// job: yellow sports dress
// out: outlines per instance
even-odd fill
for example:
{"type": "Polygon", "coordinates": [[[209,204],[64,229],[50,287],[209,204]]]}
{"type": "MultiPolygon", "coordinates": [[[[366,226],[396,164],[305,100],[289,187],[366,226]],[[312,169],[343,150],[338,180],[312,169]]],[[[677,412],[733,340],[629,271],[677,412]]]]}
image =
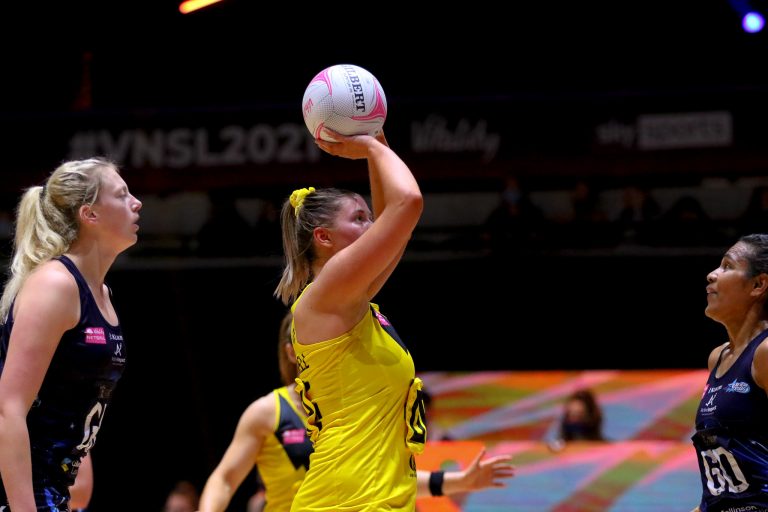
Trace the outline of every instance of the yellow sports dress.
{"type": "Polygon", "coordinates": [[[266,436],[260,452],[256,459],[256,464],[265,488],[265,512],[289,512],[294,496],[303,480],[309,465],[309,458],[313,448],[307,434],[305,417],[302,411],[298,411],[285,386],[274,390],[274,396],[276,403],[276,415],[273,435],[266,436]]]}
{"type": "Polygon", "coordinates": [[[297,388],[308,416],[307,429],[314,446],[309,469],[291,508],[292,512],[319,511],[413,511],[415,507],[416,487],[416,469],[413,454],[421,451],[426,440],[424,409],[421,397],[421,381],[416,377],[411,356],[386,318],[378,312],[378,305],[372,304],[367,315],[348,332],[335,338],[309,345],[297,343],[293,327],[291,335],[298,361],[297,388]]]}

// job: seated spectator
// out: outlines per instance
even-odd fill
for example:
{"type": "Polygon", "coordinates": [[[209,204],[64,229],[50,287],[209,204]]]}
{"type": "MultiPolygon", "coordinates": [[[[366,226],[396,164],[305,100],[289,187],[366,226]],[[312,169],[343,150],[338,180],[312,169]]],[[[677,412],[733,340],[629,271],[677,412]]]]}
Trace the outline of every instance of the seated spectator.
{"type": "Polygon", "coordinates": [[[505,182],[505,189],[501,192],[499,203],[490,213],[483,226],[483,239],[489,243],[491,251],[504,253],[509,251],[524,249],[537,242],[541,235],[545,218],[541,209],[531,202],[530,197],[517,178],[513,176],[508,176],[505,182]]]}
{"type": "Polygon", "coordinates": [[[722,244],[722,236],[719,232],[716,224],[704,209],[699,200],[689,194],[679,198],[662,217],[656,235],[658,245],[674,247],[704,247],[722,244]]]}
{"type": "Polygon", "coordinates": [[[602,430],[603,416],[602,411],[593,392],[587,388],[575,392],[567,397],[563,407],[563,412],[560,422],[560,438],[565,442],[582,440],[587,441],[605,441],[602,430]]]}
{"type": "Polygon", "coordinates": [[[653,231],[661,212],[660,206],[647,189],[639,186],[630,185],[624,188],[622,198],[622,206],[616,220],[624,241],[648,245],[653,241],[653,231]]]}
{"type": "Polygon", "coordinates": [[[618,241],[618,234],[613,223],[609,222],[608,216],[601,202],[601,195],[599,191],[586,181],[580,180],[575,185],[571,192],[571,198],[572,216],[564,227],[562,234],[563,239],[569,246],[583,248],[605,247],[615,245],[618,241]]]}
{"type": "Polygon", "coordinates": [[[195,486],[188,481],[184,480],[178,482],[168,495],[162,512],[194,512],[198,510],[199,500],[199,494],[195,486]]]}

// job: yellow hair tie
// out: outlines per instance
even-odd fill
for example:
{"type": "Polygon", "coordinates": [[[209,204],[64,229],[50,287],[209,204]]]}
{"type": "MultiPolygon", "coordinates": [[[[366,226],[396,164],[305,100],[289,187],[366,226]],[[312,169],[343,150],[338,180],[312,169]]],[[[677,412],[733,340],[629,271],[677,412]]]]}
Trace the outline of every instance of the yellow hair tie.
{"type": "Polygon", "coordinates": [[[303,188],[294,190],[290,197],[290,204],[294,207],[295,216],[298,217],[301,208],[305,200],[306,196],[315,191],[315,187],[310,187],[308,188],[303,188]]]}

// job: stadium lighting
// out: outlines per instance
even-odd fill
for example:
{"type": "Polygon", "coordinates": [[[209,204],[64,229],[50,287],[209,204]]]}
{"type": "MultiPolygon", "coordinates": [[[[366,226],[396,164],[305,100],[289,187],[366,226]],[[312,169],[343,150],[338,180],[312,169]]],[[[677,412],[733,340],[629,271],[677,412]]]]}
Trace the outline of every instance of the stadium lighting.
{"type": "Polygon", "coordinates": [[[757,12],[753,11],[745,14],[742,19],[742,26],[745,31],[749,33],[755,33],[759,32],[764,28],[765,24],[765,20],[763,16],[757,12]]]}
{"type": "Polygon", "coordinates": [[[223,0],[185,0],[179,7],[179,11],[183,14],[187,14],[192,12],[203,8],[223,0]]]}

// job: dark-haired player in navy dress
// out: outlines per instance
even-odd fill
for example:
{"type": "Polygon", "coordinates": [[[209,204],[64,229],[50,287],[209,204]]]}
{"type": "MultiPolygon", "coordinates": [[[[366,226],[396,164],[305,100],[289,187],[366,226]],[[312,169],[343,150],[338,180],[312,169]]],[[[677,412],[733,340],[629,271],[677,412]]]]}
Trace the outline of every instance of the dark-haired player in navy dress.
{"type": "Polygon", "coordinates": [[[126,363],[126,346],[105,278],[116,256],[136,242],[141,202],[130,194],[114,163],[98,158],[65,162],[53,172],[44,186],[32,187],[24,193],[17,209],[15,246],[10,275],[0,305],[0,512],[69,511],[69,486],[73,484],[82,460],[93,447],[116,385],[126,363]]]}
{"type": "Polygon", "coordinates": [[[713,350],[709,357],[708,366],[710,373],[696,416],[696,430],[693,441],[697,453],[702,483],[702,497],[698,509],[702,512],[753,512],[768,511],[768,388],[768,314],[766,307],[768,292],[768,234],[744,236],[726,252],[719,267],[708,274],[706,315],[725,326],[729,341],[713,350]]]}

